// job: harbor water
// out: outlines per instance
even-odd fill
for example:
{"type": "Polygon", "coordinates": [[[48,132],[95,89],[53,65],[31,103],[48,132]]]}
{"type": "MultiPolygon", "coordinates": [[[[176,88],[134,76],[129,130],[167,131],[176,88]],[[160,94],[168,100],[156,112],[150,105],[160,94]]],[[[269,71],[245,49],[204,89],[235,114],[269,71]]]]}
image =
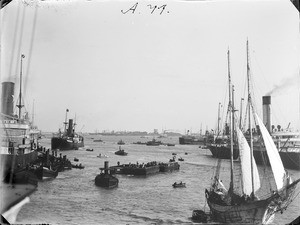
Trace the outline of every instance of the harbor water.
{"type": "MultiPolygon", "coordinates": [[[[60,152],[68,158],[74,164],[82,163],[85,167],[84,169],[74,169],[60,172],[55,179],[39,182],[37,190],[30,197],[30,202],[23,207],[18,215],[17,222],[31,224],[39,223],[58,224],[196,224],[191,221],[192,210],[199,209],[209,211],[205,199],[204,190],[209,187],[218,159],[212,158],[209,150],[200,148],[196,145],[178,145],[178,137],[169,137],[158,139],[164,143],[174,143],[176,146],[151,146],[132,144],[138,141],[145,142],[150,140],[154,137],[142,138],[138,136],[107,136],[85,135],[85,147],[80,149],[60,152]],[[177,158],[181,157],[185,160],[180,162],[180,170],[171,172],[154,174],[146,177],[122,175],[116,175],[119,180],[119,186],[114,189],[106,189],[98,187],[94,184],[95,177],[100,172],[99,168],[104,166],[104,161],[109,161],[110,166],[117,165],[117,162],[124,163],[145,163],[151,161],[166,162],[173,157],[172,153],[177,153],[177,158]],[[121,147],[129,154],[126,156],[118,156],[113,153],[119,149],[117,143],[121,139],[126,143],[121,147]],[[172,183],[181,181],[186,183],[186,188],[173,188],[172,183]],[[107,158],[96,157],[100,154],[109,156],[107,158]],[[104,142],[93,142],[99,138],[104,142]],[[78,158],[80,162],[74,162],[74,157],[78,158]],[[95,151],[86,151],[87,147],[95,151]]],[[[283,214],[277,212],[274,223],[280,225],[289,223],[299,216],[300,208],[300,186],[298,185],[296,192],[297,197],[283,214]]],[[[41,145],[50,148],[51,135],[40,140],[41,145]]],[[[289,170],[294,180],[300,177],[300,171],[289,170]]]]}

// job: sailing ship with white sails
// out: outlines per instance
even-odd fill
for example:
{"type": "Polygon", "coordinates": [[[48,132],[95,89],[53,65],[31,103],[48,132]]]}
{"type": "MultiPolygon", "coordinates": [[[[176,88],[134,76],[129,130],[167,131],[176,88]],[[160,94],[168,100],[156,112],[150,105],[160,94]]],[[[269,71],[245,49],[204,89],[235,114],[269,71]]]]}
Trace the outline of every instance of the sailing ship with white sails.
{"type": "MultiPolygon", "coordinates": [[[[284,168],[277,149],[265,126],[255,111],[252,102],[249,83],[250,81],[250,72],[248,48],[248,40],[247,43],[247,69],[248,91],[248,107],[250,139],[250,147],[241,130],[233,122],[234,113],[232,105],[230,105],[230,124],[231,148],[230,171],[230,185],[228,191],[220,180],[220,165],[221,161],[219,158],[217,169],[214,175],[214,178],[210,188],[205,190],[206,199],[211,212],[211,216],[212,220],[224,223],[231,223],[242,224],[246,223],[253,224],[268,224],[273,221],[276,212],[282,211],[287,208],[293,197],[296,186],[300,179],[293,182],[291,177],[284,168]],[[269,187],[264,189],[261,182],[259,173],[253,156],[252,127],[252,120],[250,116],[251,111],[253,113],[254,119],[259,127],[270,162],[272,171],[274,184],[269,187]],[[232,139],[233,133],[233,125],[235,128],[238,141],[240,158],[238,163],[233,164],[233,143],[232,139]]],[[[228,52],[228,60],[229,58],[229,50],[228,52]]],[[[230,88],[233,86],[230,83],[230,88]]]]}

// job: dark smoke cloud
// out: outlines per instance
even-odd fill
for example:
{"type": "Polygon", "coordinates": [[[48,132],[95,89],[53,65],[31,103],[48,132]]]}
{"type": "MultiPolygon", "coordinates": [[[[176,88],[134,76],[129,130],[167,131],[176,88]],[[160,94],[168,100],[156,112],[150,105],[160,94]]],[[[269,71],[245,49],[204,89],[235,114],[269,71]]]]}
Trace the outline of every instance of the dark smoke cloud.
{"type": "Polygon", "coordinates": [[[267,96],[273,96],[282,93],[283,91],[287,91],[289,89],[296,87],[300,88],[300,74],[298,73],[293,76],[288,78],[286,78],[279,84],[274,86],[266,95],[267,96]]]}

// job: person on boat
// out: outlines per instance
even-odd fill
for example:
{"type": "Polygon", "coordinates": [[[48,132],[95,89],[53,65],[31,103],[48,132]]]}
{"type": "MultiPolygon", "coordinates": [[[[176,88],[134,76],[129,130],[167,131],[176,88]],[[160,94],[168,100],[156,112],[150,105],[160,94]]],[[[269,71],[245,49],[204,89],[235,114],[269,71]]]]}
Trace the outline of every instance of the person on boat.
{"type": "Polygon", "coordinates": [[[181,180],[180,185],[182,185],[182,181],[181,180]]]}
{"type": "Polygon", "coordinates": [[[173,186],[177,185],[177,183],[176,181],[173,185],[175,185],[173,186]]]}

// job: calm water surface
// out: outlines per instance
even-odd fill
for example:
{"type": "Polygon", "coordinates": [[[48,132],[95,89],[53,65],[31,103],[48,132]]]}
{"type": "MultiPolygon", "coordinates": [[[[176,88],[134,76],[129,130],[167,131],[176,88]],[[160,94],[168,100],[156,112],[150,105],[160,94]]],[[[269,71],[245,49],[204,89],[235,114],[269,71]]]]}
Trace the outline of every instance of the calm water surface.
{"type": "MultiPolygon", "coordinates": [[[[90,135],[85,137],[85,145],[83,149],[61,152],[72,161],[75,157],[84,165],[85,169],[81,170],[77,169],[61,172],[56,179],[39,182],[38,190],[31,195],[31,201],[22,208],[18,216],[18,223],[84,224],[194,224],[190,219],[193,209],[209,209],[205,203],[204,189],[209,187],[217,160],[211,157],[211,151],[193,146],[178,145],[178,137],[172,137],[159,139],[166,143],[175,143],[177,146],[152,146],[136,145],[131,143],[138,141],[146,142],[153,137],[144,138],[125,136],[102,136],[90,135]],[[110,165],[116,165],[118,161],[122,163],[130,163],[156,161],[167,162],[172,156],[173,151],[186,160],[180,163],[180,170],[175,172],[157,174],[145,177],[140,177],[121,175],[117,175],[120,187],[110,190],[105,189],[95,186],[94,179],[99,172],[99,168],[104,166],[104,161],[108,160],[110,165]],[[121,139],[127,143],[121,147],[128,151],[128,156],[118,156],[113,153],[118,150],[117,142],[121,139]],[[173,189],[172,184],[176,181],[182,181],[186,183],[186,188],[173,189]],[[93,142],[93,138],[97,139],[101,138],[105,143],[93,142]],[[108,155],[108,158],[98,158],[99,153],[108,155]],[[94,148],[94,152],[87,152],[84,148],[94,148]]],[[[300,198],[299,194],[286,211],[282,214],[276,214],[274,224],[282,225],[290,222],[298,216],[300,211],[300,198]]],[[[40,140],[43,146],[50,147],[50,137],[40,140]]],[[[300,177],[300,171],[289,170],[295,180],[300,177]]],[[[300,186],[298,185],[296,193],[300,193],[300,186]]]]}

